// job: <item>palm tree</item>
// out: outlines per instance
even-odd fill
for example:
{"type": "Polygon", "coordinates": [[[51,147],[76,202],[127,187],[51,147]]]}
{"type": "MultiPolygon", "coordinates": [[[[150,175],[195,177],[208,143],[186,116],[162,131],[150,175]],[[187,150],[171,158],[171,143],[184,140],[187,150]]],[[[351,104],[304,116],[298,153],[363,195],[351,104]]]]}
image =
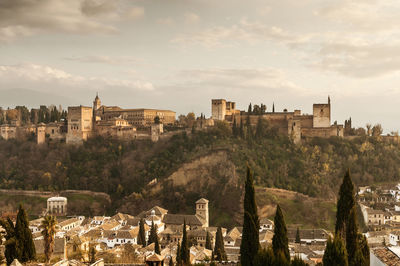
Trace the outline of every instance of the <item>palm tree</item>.
{"type": "Polygon", "coordinates": [[[44,238],[44,250],[47,262],[49,262],[54,249],[54,247],[56,228],[57,221],[54,216],[48,215],[50,216],[45,216],[44,219],[39,227],[43,230],[41,232],[44,238]]]}

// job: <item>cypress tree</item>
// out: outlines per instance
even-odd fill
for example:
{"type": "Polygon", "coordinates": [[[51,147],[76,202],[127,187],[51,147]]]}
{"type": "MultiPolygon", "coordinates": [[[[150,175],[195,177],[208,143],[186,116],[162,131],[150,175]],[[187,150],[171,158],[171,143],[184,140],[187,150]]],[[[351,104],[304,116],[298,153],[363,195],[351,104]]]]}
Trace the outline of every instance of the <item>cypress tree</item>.
{"type": "Polygon", "coordinates": [[[181,265],[182,263],[181,253],[181,249],[179,240],[178,239],[177,252],[176,259],[177,265],[181,265]]]}
{"type": "Polygon", "coordinates": [[[247,139],[251,139],[253,134],[252,129],[250,118],[250,115],[248,115],[246,119],[246,123],[247,135],[247,139]]]}
{"type": "Polygon", "coordinates": [[[290,261],[290,255],[288,245],[287,229],[281,209],[279,205],[277,205],[276,214],[275,213],[274,224],[275,226],[274,231],[274,235],[272,241],[272,247],[276,258],[279,253],[282,253],[287,260],[290,261]]]}
{"type": "Polygon", "coordinates": [[[212,246],[211,242],[210,233],[207,231],[206,239],[205,248],[211,250],[212,250],[212,246]]]}
{"type": "Polygon", "coordinates": [[[295,256],[291,263],[291,266],[307,266],[308,264],[303,261],[300,257],[296,256],[296,258],[295,256]]]}
{"type": "Polygon", "coordinates": [[[31,231],[29,228],[29,224],[26,213],[22,206],[23,205],[19,205],[19,210],[17,216],[16,224],[15,228],[16,234],[16,238],[19,243],[20,248],[21,246],[20,262],[26,262],[32,260],[36,257],[36,253],[34,244],[31,231]]]}
{"type": "Polygon", "coordinates": [[[259,115],[256,128],[256,132],[255,135],[257,139],[258,139],[262,138],[263,134],[263,123],[261,115],[260,117],[259,115]]]}
{"type": "Polygon", "coordinates": [[[5,245],[5,249],[4,254],[6,259],[7,265],[10,265],[13,261],[15,259],[20,259],[21,249],[19,245],[19,242],[16,237],[16,232],[14,224],[9,217],[7,220],[0,220],[0,224],[4,229],[6,232],[4,236],[6,240],[4,244],[5,245]]]}
{"type": "Polygon", "coordinates": [[[144,225],[144,221],[142,218],[139,223],[139,230],[137,244],[140,245],[145,246],[146,242],[145,232],[144,225]]]}
{"type": "Polygon", "coordinates": [[[224,247],[224,243],[222,233],[221,227],[218,227],[216,235],[216,238],[214,250],[214,255],[217,261],[221,262],[227,259],[224,247]]]}
{"type": "Polygon", "coordinates": [[[348,169],[343,179],[339,192],[339,197],[337,205],[336,223],[335,230],[335,234],[339,234],[340,237],[345,237],[346,229],[346,225],[348,221],[348,217],[350,216],[350,213],[355,204],[354,191],[354,186],[351,180],[350,174],[350,170],[348,169]]]}
{"type": "Polygon", "coordinates": [[[240,121],[239,134],[241,138],[244,138],[244,129],[242,117],[240,121]]]}
{"type": "Polygon", "coordinates": [[[367,239],[365,235],[359,234],[358,233],[358,238],[359,248],[361,251],[362,252],[365,263],[365,265],[370,265],[370,250],[369,248],[367,239]]]}
{"type": "Polygon", "coordinates": [[[298,226],[297,228],[295,242],[296,243],[300,244],[301,242],[300,234],[298,226]]]}
{"type": "Polygon", "coordinates": [[[186,222],[184,219],[183,231],[182,242],[180,252],[181,256],[181,260],[184,266],[185,265],[189,265],[190,263],[190,251],[188,246],[188,242],[186,228],[186,222]]]}
{"type": "Polygon", "coordinates": [[[155,253],[160,255],[161,253],[159,242],[157,234],[156,236],[154,244],[155,242],[155,253]]]}
{"type": "Polygon", "coordinates": [[[352,258],[350,260],[350,256],[348,259],[349,263],[347,263],[351,266],[364,266],[369,265],[371,264],[366,264],[366,262],[360,249],[356,249],[356,250],[352,258]]]}
{"type": "Polygon", "coordinates": [[[252,104],[250,103],[248,107],[248,114],[251,114],[252,112],[252,104]]]}
{"type": "Polygon", "coordinates": [[[154,224],[154,221],[152,221],[150,232],[150,235],[149,236],[147,245],[149,245],[156,242],[157,236],[156,228],[154,224]]]}
{"type": "Polygon", "coordinates": [[[329,237],[325,251],[323,258],[323,265],[330,266],[348,266],[348,262],[346,249],[344,244],[341,238],[337,235],[336,236],[333,241],[330,237],[329,237]]]}
{"type": "Polygon", "coordinates": [[[355,207],[353,207],[350,213],[350,214],[346,228],[346,246],[348,257],[348,261],[349,263],[354,260],[353,259],[358,249],[358,231],[357,224],[355,207]]]}
{"type": "Polygon", "coordinates": [[[238,130],[235,116],[233,116],[233,120],[232,131],[234,137],[238,137],[238,130]]]}
{"type": "Polygon", "coordinates": [[[257,207],[255,199],[255,194],[253,180],[253,174],[248,165],[247,167],[247,176],[245,184],[244,209],[243,229],[241,246],[240,247],[240,258],[242,266],[253,266],[253,260],[258,253],[260,247],[259,240],[259,220],[257,212],[257,207]]]}
{"type": "Polygon", "coordinates": [[[254,266],[265,266],[274,265],[274,254],[271,248],[267,248],[269,249],[261,249],[254,260],[254,266]]]}

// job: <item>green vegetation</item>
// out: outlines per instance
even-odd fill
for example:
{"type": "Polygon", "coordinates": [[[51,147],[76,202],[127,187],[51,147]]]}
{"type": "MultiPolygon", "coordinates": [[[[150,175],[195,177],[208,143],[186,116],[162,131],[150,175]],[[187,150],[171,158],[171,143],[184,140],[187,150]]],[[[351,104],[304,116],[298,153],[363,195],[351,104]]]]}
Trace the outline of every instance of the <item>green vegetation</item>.
{"type": "Polygon", "coordinates": [[[336,224],[336,228],[334,240],[329,239],[323,259],[324,265],[336,265],[365,266],[370,265],[370,253],[366,237],[358,232],[357,215],[357,210],[355,205],[354,186],[350,176],[350,171],[348,170],[345,175],[339,191],[339,197],[337,207],[336,224]]]}
{"type": "Polygon", "coordinates": [[[214,253],[214,259],[220,262],[225,261],[227,258],[225,251],[224,244],[223,236],[222,235],[222,231],[221,227],[218,227],[217,230],[215,244],[214,250],[213,255],[214,253]]]}
{"type": "MultiPolygon", "coordinates": [[[[197,130],[192,134],[180,133],[168,139],[153,143],[149,141],[122,141],[99,137],[92,138],[81,146],[70,146],[60,143],[38,146],[34,142],[5,141],[0,139],[0,188],[51,191],[61,191],[69,189],[105,192],[111,196],[111,205],[96,198],[81,198],[77,204],[68,206],[70,211],[79,211],[80,202],[93,200],[93,204],[83,210],[83,215],[93,215],[106,208],[109,214],[116,209],[136,214],[157,204],[173,212],[192,212],[195,201],[201,197],[207,197],[210,201],[210,218],[212,224],[230,227],[242,219],[236,214],[242,192],[241,186],[246,176],[246,168],[243,162],[247,162],[254,172],[254,182],[257,187],[280,188],[299,192],[312,197],[322,197],[325,201],[315,201],[317,208],[329,210],[322,214],[323,219],[314,219],[318,213],[313,213],[314,208],[292,199],[275,202],[267,196],[263,197],[256,195],[261,207],[263,201],[281,205],[288,224],[304,222],[296,217],[295,206],[311,213],[307,216],[303,215],[306,224],[330,229],[333,225],[334,204],[328,203],[327,199],[335,199],[338,191],[341,177],[347,168],[351,168],[353,181],[358,185],[395,181],[400,179],[400,146],[396,143],[385,141],[379,137],[357,137],[353,140],[338,138],[322,139],[316,138],[308,140],[302,145],[295,145],[286,137],[280,135],[264,121],[253,128],[246,127],[246,118],[242,121],[236,121],[235,133],[226,123],[218,122],[215,127],[207,131],[197,130]],[[187,187],[173,184],[168,178],[185,164],[221,151],[225,152],[228,157],[225,163],[218,164],[201,177],[208,176],[214,181],[201,184],[188,192],[187,187]],[[153,191],[148,184],[156,179],[159,190],[153,191]]],[[[198,174],[194,170],[192,175],[198,174]]]]}
{"type": "Polygon", "coordinates": [[[274,222],[274,234],[272,240],[272,249],[271,246],[267,249],[260,249],[259,236],[259,221],[257,213],[257,205],[255,199],[255,194],[252,175],[252,172],[247,165],[247,177],[245,183],[245,187],[243,225],[243,229],[242,240],[240,250],[240,264],[252,266],[255,265],[277,266],[306,265],[301,259],[297,257],[292,261],[290,259],[287,231],[286,225],[282,211],[279,205],[277,204],[274,222]]]}
{"type": "Polygon", "coordinates": [[[45,216],[40,226],[41,230],[42,228],[41,234],[43,235],[44,239],[44,251],[46,259],[46,262],[50,262],[51,256],[54,250],[54,246],[56,230],[57,221],[55,217],[50,215],[49,216],[45,216]]]}
{"type": "Polygon", "coordinates": [[[250,168],[247,165],[247,177],[245,183],[244,209],[243,222],[243,228],[242,239],[240,249],[240,259],[241,265],[246,266],[251,266],[260,248],[259,239],[259,221],[256,201],[255,200],[255,194],[253,180],[253,174],[250,168]]]}
{"type": "Polygon", "coordinates": [[[27,216],[25,211],[20,204],[17,219],[15,226],[9,217],[7,220],[0,220],[0,226],[4,228],[5,232],[4,238],[6,239],[5,245],[5,249],[4,253],[7,261],[7,265],[10,265],[13,260],[16,259],[23,263],[34,260],[36,255],[35,247],[33,241],[32,234],[29,228],[29,224],[27,216]]]}

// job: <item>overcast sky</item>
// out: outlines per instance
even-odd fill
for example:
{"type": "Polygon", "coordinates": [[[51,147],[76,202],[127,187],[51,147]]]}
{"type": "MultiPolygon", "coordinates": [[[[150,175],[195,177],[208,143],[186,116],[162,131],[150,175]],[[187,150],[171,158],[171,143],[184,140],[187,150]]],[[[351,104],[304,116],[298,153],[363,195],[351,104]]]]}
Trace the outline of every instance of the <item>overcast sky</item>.
{"type": "Polygon", "coordinates": [[[116,105],[133,108],[164,108],[174,110],[179,114],[193,111],[198,115],[202,112],[210,116],[211,98],[225,98],[236,102],[239,109],[246,109],[249,102],[266,104],[269,111],[275,101],[276,110],[300,109],[305,113],[312,113],[312,103],[325,103],[329,94],[332,100],[332,121],[336,120],[340,123],[351,116],[355,126],[363,126],[367,123],[382,123],[385,132],[400,129],[399,117],[400,113],[400,2],[396,0],[300,0],[95,0],[0,0],[0,106],[26,105],[32,107],[40,104],[91,105],[97,91],[104,105],[116,105]]]}

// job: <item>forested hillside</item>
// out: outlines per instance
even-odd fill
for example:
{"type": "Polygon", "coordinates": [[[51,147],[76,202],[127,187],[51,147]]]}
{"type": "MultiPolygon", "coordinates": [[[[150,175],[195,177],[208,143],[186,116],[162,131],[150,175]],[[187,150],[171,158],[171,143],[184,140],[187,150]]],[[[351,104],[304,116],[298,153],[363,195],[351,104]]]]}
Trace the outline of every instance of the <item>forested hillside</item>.
{"type": "Polygon", "coordinates": [[[228,225],[239,219],[237,213],[242,191],[246,162],[255,171],[255,182],[258,187],[273,187],[296,191],[312,197],[322,197],[326,199],[334,199],[346,168],[350,168],[354,182],[359,185],[380,182],[391,182],[400,180],[400,145],[384,141],[378,137],[361,137],[351,140],[337,138],[308,140],[302,145],[295,145],[287,138],[279,135],[267,126],[257,128],[251,137],[242,137],[234,132],[224,123],[220,123],[215,127],[207,131],[195,131],[190,134],[180,133],[167,140],[154,143],[143,141],[134,141],[126,142],[101,138],[93,138],[81,146],[68,146],[64,144],[53,144],[38,146],[32,142],[5,141],[0,139],[0,189],[48,190],[53,191],[71,189],[88,190],[106,192],[111,196],[113,203],[111,210],[117,208],[135,213],[154,204],[158,204],[175,212],[182,211],[193,212],[193,204],[200,195],[211,199],[211,212],[221,214],[214,221],[219,224],[228,225]],[[186,178],[184,183],[177,182],[186,178]]]}

